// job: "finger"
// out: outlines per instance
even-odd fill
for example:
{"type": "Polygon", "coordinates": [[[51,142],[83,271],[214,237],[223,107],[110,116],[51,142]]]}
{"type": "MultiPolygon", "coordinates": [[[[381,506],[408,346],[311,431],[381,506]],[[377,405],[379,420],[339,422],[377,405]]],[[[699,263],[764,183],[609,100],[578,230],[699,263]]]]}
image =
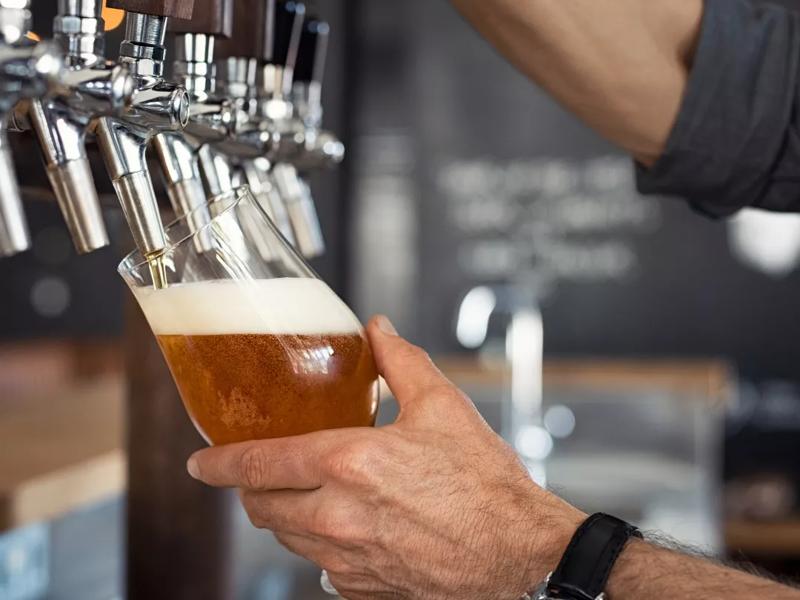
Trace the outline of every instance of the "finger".
{"type": "Polygon", "coordinates": [[[204,449],[192,455],[187,464],[187,469],[192,477],[214,487],[236,487],[251,490],[278,490],[285,489],[312,490],[321,487],[324,483],[320,467],[321,457],[336,440],[346,439],[347,430],[320,432],[297,437],[247,442],[204,449]]]}
{"type": "Polygon", "coordinates": [[[449,387],[455,391],[455,387],[438,369],[424,350],[408,342],[397,334],[387,317],[379,316],[372,319],[367,327],[367,331],[377,367],[402,409],[408,409],[427,396],[426,392],[436,388],[449,387]]]}

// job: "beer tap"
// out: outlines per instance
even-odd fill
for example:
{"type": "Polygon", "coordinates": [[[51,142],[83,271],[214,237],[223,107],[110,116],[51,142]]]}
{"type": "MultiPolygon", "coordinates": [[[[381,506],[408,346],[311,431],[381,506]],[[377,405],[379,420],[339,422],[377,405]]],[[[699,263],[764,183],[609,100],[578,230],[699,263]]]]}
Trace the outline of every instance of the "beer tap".
{"type": "Polygon", "coordinates": [[[28,0],[0,0],[0,109],[2,121],[0,128],[0,256],[10,256],[28,249],[30,245],[30,238],[22,206],[21,195],[15,173],[7,133],[9,125],[6,121],[14,107],[21,99],[35,97],[45,93],[50,86],[54,85],[62,67],[58,52],[48,44],[34,44],[25,39],[31,20],[28,0]]]}
{"type": "Polygon", "coordinates": [[[325,248],[321,228],[309,187],[301,177],[294,162],[299,144],[304,144],[304,128],[298,128],[292,98],[294,74],[301,42],[305,18],[305,7],[301,2],[287,1],[278,3],[275,19],[274,52],[271,60],[262,67],[260,81],[260,114],[274,129],[276,141],[272,155],[271,179],[285,203],[296,241],[296,248],[305,256],[311,258],[321,255],[325,248]]]}
{"type": "Polygon", "coordinates": [[[15,123],[20,130],[29,126],[34,131],[45,161],[48,177],[78,253],[88,253],[108,245],[109,241],[86,150],[86,131],[91,121],[100,116],[122,113],[131,102],[136,83],[126,68],[104,59],[104,32],[101,0],[59,0],[57,16],[54,21],[54,38],[61,51],[64,65],[57,89],[46,97],[33,99],[19,107],[15,123]]]}
{"type": "MultiPolygon", "coordinates": [[[[212,144],[223,142],[233,134],[236,125],[238,108],[231,100],[216,97],[216,67],[214,61],[214,48],[218,37],[230,37],[232,33],[233,0],[213,0],[198,8],[192,21],[175,22],[171,29],[176,34],[176,59],[174,63],[174,78],[190,92],[190,118],[183,132],[165,132],[155,136],[154,143],[165,176],[169,198],[177,215],[181,216],[192,212],[200,218],[204,214],[200,208],[208,202],[202,180],[209,181],[209,177],[201,177],[201,157],[206,155],[212,144]]],[[[220,184],[217,169],[223,169],[219,164],[202,170],[204,175],[212,167],[209,194],[215,196],[229,190],[230,185],[220,184]]]]}
{"type": "Polygon", "coordinates": [[[304,144],[298,153],[294,161],[301,172],[338,165],[344,158],[345,150],[344,145],[334,133],[322,128],[323,119],[322,90],[326,63],[330,31],[329,24],[309,15],[305,23],[301,38],[292,92],[292,96],[297,124],[302,133],[304,144]]]}
{"type": "Polygon", "coordinates": [[[156,257],[167,244],[146,157],[147,144],[159,133],[181,131],[187,123],[189,116],[189,100],[186,88],[165,81],[163,74],[165,55],[165,37],[168,17],[191,18],[193,6],[191,1],[177,3],[173,0],[111,0],[108,6],[129,9],[126,18],[126,36],[120,47],[120,63],[128,67],[134,78],[135,85],[130,106],[121,115],[101,117],[95,121],[95,134],[108,171],[137,246],[145,257],[156,257]],[[130,12],[134,10],[147,10],[151,12],[130,12]]]}
{"type": "Polygon", "coordinates": [[[279,139],[272,123],[260,116],[258,85],[259,67],[272,62],[274,43],[275,0],[246,0],[237,3],[237,17],[242,33],[234,40],[224,41],[220,46],[225,57],[219,61],[219,81],[226,94],[236,103],[241,117],[234,135],[227,144],[217,145],[215,151],[207,150],[202,158],[204,175],[210,188],[232,186],[240,182],[247,183],[259,203],[283,235],[292,245],[296,244],[294,233],[286,206],[271,176],[272,165],[270,158],[279,139]]]}

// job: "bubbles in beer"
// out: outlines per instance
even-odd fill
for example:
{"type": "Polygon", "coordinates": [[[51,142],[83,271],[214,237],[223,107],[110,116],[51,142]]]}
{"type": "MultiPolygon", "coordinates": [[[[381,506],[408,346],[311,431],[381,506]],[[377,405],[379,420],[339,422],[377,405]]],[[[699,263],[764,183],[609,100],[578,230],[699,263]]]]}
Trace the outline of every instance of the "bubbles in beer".
{"type": "Polygon", "coordinates": [[[208,441],[217,444],[301,434],[324,429],[373,425],[377,410],[377,375],[372,356],[361,327],[349,308],[321,281],[312,279],[278,279],[261,281],[224,281],[182,284],[159,290],[140,288],[135,294],[162,348],[189,414],[208,441]]]}

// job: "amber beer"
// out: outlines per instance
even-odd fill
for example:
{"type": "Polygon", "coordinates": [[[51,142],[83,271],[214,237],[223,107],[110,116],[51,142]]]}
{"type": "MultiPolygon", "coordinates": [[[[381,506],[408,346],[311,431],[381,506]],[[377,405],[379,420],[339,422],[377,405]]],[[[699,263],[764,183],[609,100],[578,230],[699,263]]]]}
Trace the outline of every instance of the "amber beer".
{"type": "Polygon", "coordinates": [[[325,429],[374,425],[377,409],[377,374],[369,346],[360,325],[345,304],[321,281],[313,279],[278,279],[252,282],[226,281],[182,284],[159,290],[143,289],[135,292],[161,347],[188,412],[200,432],[211,444],[225,444],[247,440],[292,436],[325,429]]]}

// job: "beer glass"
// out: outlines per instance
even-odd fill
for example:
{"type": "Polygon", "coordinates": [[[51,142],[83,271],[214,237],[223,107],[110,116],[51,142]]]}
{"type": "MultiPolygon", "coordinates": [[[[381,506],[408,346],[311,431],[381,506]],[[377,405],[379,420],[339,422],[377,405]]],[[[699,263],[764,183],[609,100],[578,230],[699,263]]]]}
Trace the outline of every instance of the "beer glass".
{"type": "Polygon", "coordinates": [[[341,299],[317,276],[279,232],[246,186],[232,193],[213,199],[199,214],[191,213],[167,227],[167,248],[159,257],[147,259],[137,251],[125,258],[118,268],[142,309],[158,341],[188,413],[199,432],[212,445],[297,435],[325,429],[374,425],[378,406],[378,376],[362,325],[341,299]]]}

